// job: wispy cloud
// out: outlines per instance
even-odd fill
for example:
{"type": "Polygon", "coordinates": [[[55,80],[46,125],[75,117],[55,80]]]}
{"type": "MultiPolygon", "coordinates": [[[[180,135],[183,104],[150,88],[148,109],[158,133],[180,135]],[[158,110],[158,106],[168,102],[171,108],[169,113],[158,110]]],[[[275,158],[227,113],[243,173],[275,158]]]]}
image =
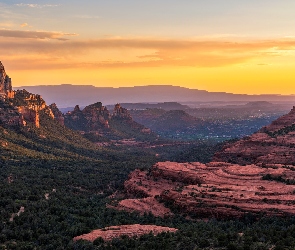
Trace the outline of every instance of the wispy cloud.
{"type": "MultiPolygon", "coordinates": [[[[65,37],[66,36],[75,36],[78,34],[70,33],[55,32],[39,31],[31,31],[13,30],[9,30],[3,29],[1,30],[0,31],[0,37],[7,37],[18,38],[37,39],[48,39],[67,40],[65,37]]],[[[25,23],[20,26],[24,27],[27,26],[27,23],[25,23]]]]}
{"type": "Polygon", "coordinates": [[[15,6],[22,7],[36,8],[40,8],[53,7],[57,7],[61,5],[44,4],[43,5],[39,4],[32,4],[18,3],[20,4],[15,4],[15,6]]]}

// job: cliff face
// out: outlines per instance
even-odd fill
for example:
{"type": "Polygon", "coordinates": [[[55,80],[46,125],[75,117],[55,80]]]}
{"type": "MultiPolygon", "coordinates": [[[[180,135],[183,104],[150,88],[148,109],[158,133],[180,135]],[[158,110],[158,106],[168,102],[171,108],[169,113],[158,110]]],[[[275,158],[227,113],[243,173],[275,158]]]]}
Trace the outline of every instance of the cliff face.
{"type": "Polygon", "coordinates": [[[216,161],[224,161],[241,164],[255,163],[258,164],[276,164],[274,163],[289,165],[287,164],[295,165],[295,106],[288,114],[287,114],[274,121],[269,125],[260,129],[257,133],[233,143],[227,143],[221,151],[216,153],[214,159],[216,161]]]}
{"type": "Polygon", "coordinates": [[[22,119],[25,121],[24,125],[28,124],[26,123],[31,123],[35,125],[36,127],[40,127],[40,117],[39,115],[42,110],[46,110],[46,111],[51,118],[55,118],[52,112],[40,95],[31,94],[25,90],[19,90],[14,93],[15,94],[14,98],[9,99],[9,102],[14,106],[18,107],[18,111],[21,115],[22,119]]]}
{"type": "MultiPolygon", "coordinates": [[[[32,125],[36,127],[40,127],[40,112],[43,112],[51,118],[55,118],[53,113],[49,106],[47,106],[45,102],[40,95],[30,93],[25,90],[21,90],[13,91],[12,89],[11,80],[6,73],[3,65],[0,61],[0,123],[4,126],[25,126],[32,125]]],[[[62,120],[57,108],[53,106],[58,119],[62,120]]]]}
{"type": "Polygon", "coordinates": [[[60,111],[55,103],[54,103],[50,105],[49,106],[49,107],[51,110],[53,114],[54,118],[60,125],[64,126],[64,117],[61,111],[60,111]]]}
{"type": "Polygon", "coordinates": [[[13,97],[13,95],[11,79],[6,73],[5,69],[1,61],[0,62],[0,96],[5,97],[3,96],[13,97]]]}

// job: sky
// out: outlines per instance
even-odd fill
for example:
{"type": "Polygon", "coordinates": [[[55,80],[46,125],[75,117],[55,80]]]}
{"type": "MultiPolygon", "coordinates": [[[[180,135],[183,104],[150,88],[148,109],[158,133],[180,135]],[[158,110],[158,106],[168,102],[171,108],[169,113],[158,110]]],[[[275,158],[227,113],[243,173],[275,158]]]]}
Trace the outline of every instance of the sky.
{"type": "Polygon", "coordinates": [[[79,0],[61,0],[57,1],[33,0],[10,0],[0,1],[0,58],[13,82],[13,86],[53,85],[62,84],[91,85],[102,87],[112,87],[154,85],[171,85],[217,92],[256,94],[295,94],[295,0],[176,0],[79,0]]]}

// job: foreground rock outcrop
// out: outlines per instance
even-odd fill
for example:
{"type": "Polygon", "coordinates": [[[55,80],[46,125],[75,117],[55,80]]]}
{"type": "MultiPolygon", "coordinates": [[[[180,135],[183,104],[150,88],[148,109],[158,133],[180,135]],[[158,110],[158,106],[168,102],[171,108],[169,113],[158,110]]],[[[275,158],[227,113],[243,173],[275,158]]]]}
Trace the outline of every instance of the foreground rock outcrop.
{"type": "Polygon", "coordinates": [[[116,208],[128,211],[135,211],[142,213],[149,211],[156,216],[169,216],[173,213],[186,213],[200,217],[211,217],[222,218],[241,217],[247,213],[274,215],[295,215],[295,170],[294,166],[274,165],[265,166],[249,165],[242,166],[223,162],[213,162],[206,164],[196,162],[191,163],[159,162],[152,167],[150,172],[137,170],[131,173],[128,180],[125,183],[125,188],[128,198],[119,202],[116,208]]]}
{"type": "Polygon", "coordinates": [[[261,129],[252,135],[235,142],[226,144],[223,149],[215,154],[214,159],[216,161],[222,161],[240,164],[247,164],[251,163],[258,164],[286,164],[295,165],[295,106],[288,114],[287,114],[274,121],[269,125],[261,129]]]}
{"type": "Polygon", "coordinates": [[[20,127],[33,126],[39,128],[40,126],[40,114],[42,113],[51,118],[52,119],[57,119],[62,125],[61,115],[57,107],[53,105],[54,111],[57,116],[56,117],[49,106],[45,102],[40,95],[31,93],[25,90],[18,90],[16,91],[12,90],[12,82],[11,78],[7,75],[3,65],[0,61],[0,125],[11,127],[11,126],[15,127],[22,126],[20,127]]]}
{"type": "Polygon", "coordinates": [[[81,240],[87,240],[92,242],[96,239],[101,237],[104,241],[109,241],[115,238],[119,238],[124,235],[130,237],[130,238],[135,236],[138,237],[145,234],[149,234],[150,232],[154,235],[161,234],[159,233],[166,232],[176,232],[177,230],[176,228],[172,228],[153,225],[146,225],[134,224],[132,225],[124,225],[107,227],[103,229],[95,230],[87,234],[86,234],[79,236],[73,238],[74,241],[81,240]]]}

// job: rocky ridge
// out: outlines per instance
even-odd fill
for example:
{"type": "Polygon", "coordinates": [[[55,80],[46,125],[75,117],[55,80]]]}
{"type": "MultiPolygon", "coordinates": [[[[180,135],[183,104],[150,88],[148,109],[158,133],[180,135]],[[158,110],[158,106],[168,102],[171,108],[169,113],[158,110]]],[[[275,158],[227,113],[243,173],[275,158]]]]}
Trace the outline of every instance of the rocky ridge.
{"type": "Polygon", "coordinates": [[[226,144],[223,149],[215,154],[214,161],[223,161],[241,164],[253,163],[256,164],[284,164],[295,165],[295,106],[288,114],[287,114],[274,121],[269,125],[262,128],[256,133],[250,136],[235,142],[226,144]]]}
{"type": "MultiPolygon", "coordinates": [[[[126,130],[131,129],[135,130],[134,134],[138,133],[145,134],[151,134],[151,131],[139,124],[133,121],[128,111],[119,104],[115,105],[112,115],[100,102],[98,102],[87,106],[81,111],[78,104],[73,111],[66,114],[62,114],[55,103],[48,106],[41,96],[36,94],[33,94],[25,90],[19,90],[13,91],[11,78],[8,77],[2,63],[0,61],[0,122],[5,126],[24,126],[32,125],[36,127],[40,127],[40,116],[41,112],[46,114],[49,117],[57,121],[60,125],[86,133],[94,133],[98,137],[102,134],[122,134],[121,131],[116,131],[116,129],[120,124],[124,124],[127,126],[126,130]]],[[[91,134],[90,137],[94,138],[91,134]]]]}
{"type": "Polygon", "coordinates": [[[130,139],[138,137],[155,137],[151,131],[133,120],[129,112],[119,104],[116,104],[112,113],[104,106],[103,106],[101,102],[98,102],[93,104],[86,106],[82,111],[78,105],[76,105],[73,111],[67,112],[64,116],[64,124],[69,128],[80,131],[80,132],[85,134],[86,137],[91,137],[92,140],[97,141],[105,139],[130,139]]]}

